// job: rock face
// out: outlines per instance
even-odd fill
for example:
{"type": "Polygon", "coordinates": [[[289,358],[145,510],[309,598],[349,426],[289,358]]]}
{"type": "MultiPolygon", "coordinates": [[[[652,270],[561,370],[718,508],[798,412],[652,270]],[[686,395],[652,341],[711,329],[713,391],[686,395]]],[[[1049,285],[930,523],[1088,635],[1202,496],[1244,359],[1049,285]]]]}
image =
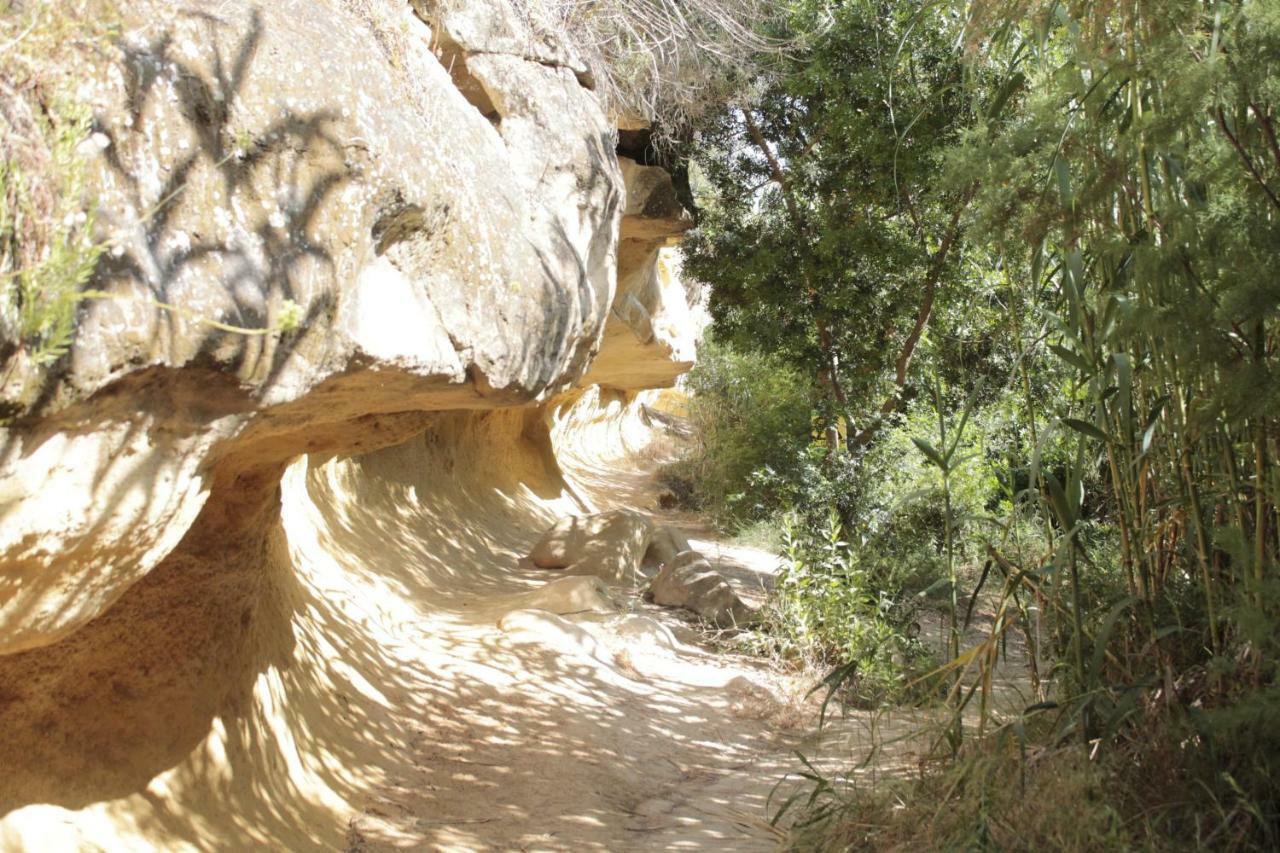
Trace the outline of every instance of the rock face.
{"type": "MultiPolygon", "coordinates": [[[[72,352],[56,364],[0,363],[0,451],[0,849],[332,849],[343,846],[347,818],[369,780],[387,776],[387,746],[408,741],[436,681],[403,650],[422,647],[425,601],[464,607],[498,588],[553,519],[588,512],[557,463],[566,406],[618,408],[644,382],[669,383],[693,356],[679,321],[682,289],[659,253],[688,221],[669,205],[662,173],[617,161],[610,123],[573,51],[532,31],[515,0],[277,0],[139,0],[121,5],[122,35],[84,75],[82,90],[104,144],[93,156],[97,223],[109,245],[90,286],[110,296],[81,305],[72,352]],[[280,321],[296,309],[303,322],[288,331],[280,321]]],[[[647,523],[631,520],[595,566],[611,580],[640,564],[651,546],[647,523]]],[[[566,583],[527,597],[521,608],[611,610],[598,583],[566,583]]],[[[540,616],[509,620],[511,632],[550,630],[540,616]]]]}
{"type": "Polygon", "coordinates": [[[577,62],[564,49],[534,39],[504,0],[464,4],[416,4],[148,0],[127,5],[120,49],[84,85],[106,144],[97,167],[100,228],[112,245],[93,284],[113,297],[85,303],[70,357],[42,375],[21,364],[3,394],[22,411],[0,437],[0,653],[52,642],[100,613],[177,546],[222,482],[237,491],[272,490],[287,459],[301,452],[357,452],[405,439],[424,427],[418,411],[501,406],[543,400],[579,381],[597,350],[614,295],[624,180],[612,148],[611,129],[577,62]],[[288,302],[299,306],[304,321],[297,332],[273,331],[288,302]],[[256,330],[252,335],[221,330],[209,320],[256,330]]]}
{"type": "Polygon", "coordinates": [[[745,624],[754,614],[738,597],[727,580],[713,569],[708,561],[697,551],[685,551],[665,566],[652,581],[646,594],[655,604],[692,610],[709,623],[722,627],[745,624]]]}
{"type": "Polygon", "coordinates": [[[627,200],[621,224],[618,264],[618,293],[606,325],[601,351],[583,382],[621,390],[667,387],[692,366],[695,355],[696,330],[678,273],[678,257],[671,248],[694,221],[678,200],[670,176],[660,168],[639,165],[627,158],[618,158],[627,188],[627,200]]]}

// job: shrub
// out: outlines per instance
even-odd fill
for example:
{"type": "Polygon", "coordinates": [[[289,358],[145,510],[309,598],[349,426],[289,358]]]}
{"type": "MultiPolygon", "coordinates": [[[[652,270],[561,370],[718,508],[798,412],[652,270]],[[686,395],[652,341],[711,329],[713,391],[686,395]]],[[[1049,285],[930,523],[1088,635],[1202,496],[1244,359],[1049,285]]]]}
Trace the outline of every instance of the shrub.
{"type": "Polygon", "coordinates": [[[664,476],[675,495],[690,495],[692,505],[704,510],[723,527],[735,529],[750,522],[775,517],[779,510],[793,501],[802,479],[799,474],[810,438],[810,394],[806,383],[793,371],[765,356],[738,353],[709,341],[702,348],[698,363],[687,379],[691,398],[689,415],[693,436],[685,458],[666,469],[664,476]]]}
{"type": "Polygon", "coordinates": [[[77,307],[105,245],[94,235],[94,207],[87,194],[89,160],[86,148],[102,138],[92,135],[90,110],[74,96],[77,72],[83,76],[84,65],[113,30],[114,8],[104,0],[76,0],[65,3],[6,2],[0,20],[0,40],[5,46],[0,58],[0,362],[3,366],[0,387],[5,411],[19,407],[30,377],[25,375],[59,358],[70,347],[77,307]]]}
{"type": "Polygon", "coordinates": [[[860,706],[873,706],[879,702],[904,698],[913,675],[927,671],[928,656],[919,639],[919,600],[904,584],[906,578],[891,561],[881,560],[876,552],[846,543],[838,513],[832,510],[825,529],[818,535],[789,523],[783,531],[783,566],[769,604],[768,631],[783,650],[823,667],[838,667],[842,701],[860,706]]]}

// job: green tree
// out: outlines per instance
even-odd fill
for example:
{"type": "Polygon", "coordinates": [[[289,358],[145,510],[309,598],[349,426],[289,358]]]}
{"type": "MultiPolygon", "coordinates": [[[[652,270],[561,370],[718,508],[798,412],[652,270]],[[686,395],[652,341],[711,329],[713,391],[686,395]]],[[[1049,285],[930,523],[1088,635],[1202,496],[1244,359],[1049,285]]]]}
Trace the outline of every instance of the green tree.
{"type": "Polygon", "coordinates": [[[838,417],[851,426],[850,444],[866,445],[886,416],[903,410],[913,359],[935,309],[939,291],[955,284],[963,215],[971,190],[942,183],[943,155],[975,116],[976,103],[954,44],[961,21],[930,8],[903,2],[810,2],[800,3],[790,21],[791,36],[805,44],[760,79],[752,95],[701,128],[694,156],[704,176],[701,227],[685,245],[689,273],[711,285],[711,310],[718,334],[738,347],[782,355],[824,390],[830,442],[834,447],[838,417]]]}

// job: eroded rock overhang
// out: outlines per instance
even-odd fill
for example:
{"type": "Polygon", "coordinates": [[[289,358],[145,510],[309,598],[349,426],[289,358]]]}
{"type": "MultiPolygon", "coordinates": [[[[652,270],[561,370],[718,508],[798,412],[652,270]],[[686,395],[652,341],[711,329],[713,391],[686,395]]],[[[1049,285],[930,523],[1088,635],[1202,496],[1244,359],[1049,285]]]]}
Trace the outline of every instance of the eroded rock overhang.
{"type": "Polygon", "coordinates": [[[4,391],[22,411],[3,431],[0,477],[0,654],[53,643],[100,614],[177,548],[250,547],[269,523],[283,466],[300,454],[353,454],[393,445],[421,432],[439,410],[539,405],[580,384],[596,382],[624,390],[671,383],[692,356],[671,319],[678,282],[664,272],[661,250],[689,224],[659,170],[618,161],[611,126],[582,63],[568,49],[536,35],[503,0],[441,6],[417,0],[379,18],[358,3],[145,0],[127,5],[121,40],[87,76],[81,93],[94,107],[98,223],[110,245],[93,286],[111,296],[84,303],[71,355],[48,371],[24,365],[4,391]],[[297,310],[303,319],[296,331],[282,331],[281,316],[297,310]]]}

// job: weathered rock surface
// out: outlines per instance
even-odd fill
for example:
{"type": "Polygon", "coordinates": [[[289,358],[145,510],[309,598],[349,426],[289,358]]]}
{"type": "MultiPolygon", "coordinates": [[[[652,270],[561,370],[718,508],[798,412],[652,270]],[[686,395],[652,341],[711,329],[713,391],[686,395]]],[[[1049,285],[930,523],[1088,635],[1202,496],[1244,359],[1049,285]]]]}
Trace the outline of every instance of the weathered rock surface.
{"type": "Polygon", "coordinates": [[[560,615],[589,612],[601,613],[614,611],[618,609],[603,581],[593,576],[572,576],[554,580],[535,590],[518,596],[515,609],[541,610],[560,615]]]}
{"type": "Polygon", "coordinates": [[[589,575],[610,581],[630,581],[636,577],[653,535],[653,524],[646,515],[630,510],[616,510],[589,516],[574,516],[562,519],[543,535],[530,554],[533,563],[540,568],[564,569],[572,573],[589,575]]]}
{"type": "Polygon", "coordinates": [[[21,411],[0,438],[0,653],[52,642],[100,613],[177,546],[222,481],[271,491],[284,463],[301,452],[357,452],[405,439],[424,428],[417,411],[491,407],[546,399],[579,380],[597,349],[613,296],[623,185],[606,118],[569,53],[530,37],[506,0],[459,6],[333,3],[301,0],[264,4],[242,0],[143,1],[126,5],[119,50],[87,73],[84,89],[106,145],[97,168],[98,223],[112,246],[92,285],[113,297],[85,303],[71,355],[46,372],[25,364],[10,372],[2,396],[21,411]],[[304,320],[297,332],[279,332],[277,318],[297,304],[304,320]],[[215,328],[210,320],[258,330],[248,335],[215,328]]]}
{"type": "Polygon", "coordinates": [[[498,626],[513,642],[539,645],[551,649],[567,657],[585,656],[607,664],[612,662],[612,655],[606,647],[587,630],[562,616],[542,610],[523,609],[511,612],[500,620],[498,626]]]}
{"type": "Polygon", "coordinates": [[[655,564],[668,564],[674,561],[678,555],[692,550],[689,541],[682,532],[675,528],[665,525],[657,527],[654,531],[646,558],[655,564]]]}
{"type": "Polygon", "coordinates": [[[624,157],[618,159],[626,185],[626,205],[621,224],[618,263],[618,292],[607,322],[601,351],[583,382],[623,390],[668,387],[693,365],[697,331],[679,275],[678,255],[671,248],[694,221],[678,200],[670,175],[660,168],[640,165],[624,157]]]}
{"type": "MultiPolygon", "coordinates": [[[[142,0],[122,5],[123,31],[81,87],[105,145],[94,157],[98,224],[111,246],[90,285],[112,296],[83,304],[71,354],[48,368],[19,362],[2,365],[0,456],[0,849],[336,849],[373,781],[412,771],[394,745],[412,742],[432,712],[441,737],[457,733],[447,711],[470,686],[439,633],[533,578],[510,581],[537,530],[584,507],[560,472],[553,430],[565,428],[561,400],[616,409],[632,392],[584,387],[616,299],[620,253],[633,281],[653,285],[655,232],[682,228],[679,214],[623,200],[627,187],[661,196],[661,175],[620,168],[589,75],[569,50],[532,32],[509,0],[440,4],[420,0],[142,0]],[[632,243],[623,253],[618,242],[625,203],[632,243]],[[289,332],[279,324],[297,305],[303,323],[289,332]]],[[[510,636],[553,634],[564,651],[594,653],[588,638],[549,611],[612,610],[596,578],[575,576],[531,592],[503,622],[510,636]]],[[[657,329],[635,357],[661,356],[663,367],[628,378],[614,361],[617,387],[672,377],[688,360],[676,346],[679,284],[667,278],[661,299],[636,296],[625,331],[657,329]]],[[[651,542],[606,553],[595,568],[611,580],[640,564],[651,542]]]]}
{"type": "Polygon", "coordinates": [[[715,571],[705,557],[695,551],[685,551],[664,567],[649,585],[646,596],[656,604],[691,610],[708,622],[721,627],[743,624],[753,616],[753,611],[739,599],[727,579],[715,571]]]}
{"type": "Polygon", "coordinates": [[[618,619],[610,625],[615,634],[620,638],[670,651],[677,649],[680,645],[670,628],[653,618],[636,614],[629,614],[618,619]]]}

